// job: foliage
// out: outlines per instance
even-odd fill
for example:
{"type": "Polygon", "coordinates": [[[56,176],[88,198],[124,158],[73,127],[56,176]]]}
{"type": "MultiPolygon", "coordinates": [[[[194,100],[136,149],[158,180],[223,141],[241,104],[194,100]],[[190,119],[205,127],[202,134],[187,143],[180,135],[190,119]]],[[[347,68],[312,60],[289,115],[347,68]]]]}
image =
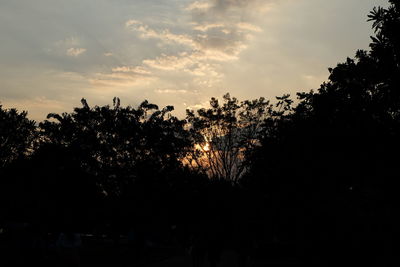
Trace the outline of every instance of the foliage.
{"type": "Polygon", "coordinates": [[[294,242],[293,237],[297,235],[305,247],[310,245],[317,250],[321,257],[325,257],[329,246],[345,243],[338,255],[349,255],[359,261],[367,250],[379,251],[376,241],[385,238],[383,231],[394,232],[397,227],[394,219],[398,212],[398,174],[400,170],[395,156],[400,149],[400,97],[399,30],[400,16],[399,1],[390,1],[391,5],[387,8],[375,8],[369,16],[376,34],[372,39],[370,52],[358,50],[354,59],[349,59],[333,68],[329,69],[329,80],[321,85],[318,90],[305,93],[298,93],[298,104],[293,108],[288,105],[289,112],[270,121],[267,125],[261,147],[254,153],[249,174],[242,180],[242,184],[263,195],[268,199],[270,204],[269,211],[281,229],[275,233],[280,238],[294,242]],[[353,232],[355,226],[359,231],[353,232]]]}
{"type": "Polygon", "coordinates": [[[148,172],[160,172],[165,169],[180,167],[180,160],[183,156],[182,152],[187,144],[183,128],[184,122],[171,115],[172,107],[168,106],[161,110],[155,105],[145,101],[136,108],[129,107],[121,107],[119,98],[115,98],[113,106],[94,107],[90,108],[85,99],[82,99],[82,108],[75,108],[74,113],[49,114],[48,118],[53,120],[47,120],[40,125],[44,142],[58,145],[70,148],[73,152],[74,157],[78,158],[83,170],[99,178],[98,185],[108,194],[121,194],[124,187],[138,176],[140,171],[146,167],[148,172]]]}
{"type": "Polygon", "coordinates": [[[35,122],[27,118],[27,111],[19,112],[15,109],[3,109],[0,104],[0,168],[4,167],[21,157],[23,157],[31,153],[33,148],[35,144],[36,130],[35,122]]]}
{"type": "Polygon", "coordinates": [[[222,104],[215,98],[210,99],[210,108],[197,110],[197,114],[193,111],[187,110],[187,120],[192,141],[196,145],[193,151],[185,158],[191,167],[208,174],[212,178],[222,179],[230,181],[234,183],[238,181],[246,171],[246,158],[252,149],[258,145],[261,134],[261,126],[271,109],[269,102],[266,102],[264,98],[248,101],[239,102],[235,97],[231,97],[229,94],[224,95],[222,104]]]}

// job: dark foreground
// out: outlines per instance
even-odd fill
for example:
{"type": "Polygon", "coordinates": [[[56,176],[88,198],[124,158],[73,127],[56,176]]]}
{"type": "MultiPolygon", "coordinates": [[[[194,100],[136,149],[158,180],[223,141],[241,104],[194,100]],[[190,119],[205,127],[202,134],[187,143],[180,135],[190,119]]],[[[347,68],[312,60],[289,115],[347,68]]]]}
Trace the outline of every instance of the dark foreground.
{"type": "MultiPolygon", "coordinates": [[[[213,264],[209,259],[207,253],[199,256],[194,255],[193,249],[176,244],[163,245],[159,244],[149,243],[138,252],[138,248],[129,243],[128,237],[122,237],[119,239],[113,239],[106,237],[95,237],[91,235],[82,236],[82,243],[79,249],[76,250],[75,260],[72,262],[65,258],[65,251],[63,251],[53,242],[49,242],[46,246],[26,247],[21,243],[17,246],[10,244],[6,247],[3,241],[1,249],[0,266],[26,266],[30,265],[41,266],[94,266],[98,267],[105,266],[128,266],[137,267],[141,266],[156,267],[217,267],[250,267],[273,266],[302,266],[306,264],[310,266],[337,266],[333,257],[327,258],[323,258],[318,252],[306,258],[300,253],[304,253],[304,250],[292,244],[285,244],[277,242],[258,244],[248,251],[244,258],[236,251],[227,245],[220,252],[219,259],[213,264]]],[[[382,259],[382,266],[391,266],[388,260],[382,259]]],[[[357,263],[362,261],[354,259],[357,263]]]]}
{"type": "MultiPolygon", "coordinates": [[[[71,262],[65,258],[66,253],[56,245],[55,237],[49,236],[49,240],[53,241],[41,244],[27,244],[23,242],[5,244],[4,241],[1,248],[0,266],[25,266],[29,265],[50,266],[141,266],[157,267],[168,266],[181,267],[185,266],[206,267],[213,266],[209,261],[207,253],[201,256],[194,256],[193,250],[190,247],[186,248],[179,245],[172,245],[148,244],[138,252],[138,248],[129,243],[127,237],[121,237],[118,241],[105,237],[96,237],[87,235],[82,237],[82,243],[79,249],[76,249],[76,255],[71,257],[76,258],[71,262]]],[[[294,254],[282,246],[278,248],[278,243],[274,246],[272,244],[256,247],[247,255],[245,260],[241,259],[239,254],[231,248],[224,248],[220,251],[220,255],[216,266],[224,267],[225,266],[240,267],[249,266],[279,266],[286,265],[295,266],[301,263],[294,254]]],[[[69,249],[67,255],[71,256],[69,249]]]]}

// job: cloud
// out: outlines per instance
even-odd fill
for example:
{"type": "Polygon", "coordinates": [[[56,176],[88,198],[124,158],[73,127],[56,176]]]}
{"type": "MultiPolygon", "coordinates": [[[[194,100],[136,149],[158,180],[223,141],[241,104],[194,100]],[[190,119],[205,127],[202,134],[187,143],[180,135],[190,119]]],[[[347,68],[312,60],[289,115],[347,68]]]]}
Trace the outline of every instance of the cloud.
{"type": "Polygon", "coordinates": [[[209,100],[205,101],[201,103],[198,103],[193,105],[187,106],[187,109],[192,110],[196,110],[209,107],[210,103],[209,105],[209,100]]]}
{"type": "Polygon", "coordinates": [[[77,57],[86,52],[88,50],[84,48],[77,48],[73,47],[68,49],[67,50],[67,54],[68,56],[77,57]]]}
{"type": "Polygon", "coordinates": [[[192,3],[185,9],[189,11],[198,10],[207,10],[212,6],[210,2],[208,1],[196,1],[192,3]]]}
{"type": "Polygon", "coordinates": [[[185,94],[189,92],[186,90],[168,89],[159,89],[155,90],[156,93],[163,94],[185,94]]]}
{"type": "MultiPolygon", "coordinates": [[[[137,21],[131,20],[126,22],[126,25],[134,31],[139,32],[141,38],[152,38],[157,39],[167,44],[174,43],[187,46],[191,49],[193,54],[199,55],[203,58],[207,58],[211,60],[222,61],[228,61],[237,59],[239,54],[246,48],[245,42],[249,37],[248,32],[258,32],[262,30],[258,27],[249,23],[239,23],[228,26],[225,26],[221,23],[217,24],[195,25],[193,29],[206,32],[210,29],[221,28],[218,32],[202,34],[194,34],[194,36],[173,34],[168,29],[158,32],[145,25],[137,21]]],[[[149,60],[145,62],[146,65],[152,64],[154,60],[149,60]]],[[[169,69],[176,68],[172,66],[167,68],[169,69]]]]}
{"type": "Polygon", "coordinates": [[[242,51],[247,48],[247,42],[252,39],[252,34],[263,31],[261,28],[253,23],[260,14],[259,10],[263,10],[265,7],[270,5],[270,1],[266,0],[209,0],[205,1],[195,1],[185,9],[191,12],[193,29],[205,33],[194,36],[195,42],[200,51],[207,55],[213,60],[225,61],[236,60],[242,51]]]}
{"type": "Polygon", "coordinates": [[[233,9],[246,9],[263,8],[267,5],[271,3],[271,1],[265,0],[206,0],[202,1],[196,1],[190,4],[186,9],[190,11],[197,12],[216,12],[223,13],[231,11],[233,9]]]}
{"type": "Polygon", "coordinates": [[[143,60],[143,64],[144,64],[151,68],[168,71],[174,71],[172,70],[178,71],[184,69],[189,66],[193,65],[195,63],[191,57],[187,56],[187,53],[183,53],[178,56],[173,56],[163,55],[154,59],[149,59],[143,60]]]}
{"type": "MultiPolygon", "coordinates": [[[[177,44],[185,46],[186,51],[191,51],[188,55],[193,54],[200,55],[204,59],[220,61],[226,61],[237,60],[239,55],[247,46],[246,42],[252,39],[252,34],[263,31],[260,27],[251,22],[256,16],[244,16],[246,12],[256,13],[264,7],[268,6],[271,2],[267,0],[209,0],[205,1],[195,1],[188,5],[184,10],[192,15],[191,27],[194,31],[191,35],[187,34],[176,34],[171,32],[170,29],[156,30],[138,20],[130,20],[126,21],[125,26],[138,34],[141,39],[157,39],[163,43],[172,45],[177,44]]],[[[153,66],[157,68],[164,68],[164,64],[154,64],[163,60],[170,60],[170,58],[161,56],[161,58],[146,60],[145,64],[153,66]]],[[[165,70],[175,69],[177,66],[165,66],[165,70]]]]}
{"type": "MultiPolygon", "coordinates": [[[[152,27],[137,19],[130,19],[125,22],[125,27],[134,33],[140,38],[145,40],[152,39],[158,41],[157,46],[161,51],[160,55],[143,59],[141,63],[132,71],[132,67],[119,67],[117,71],[126,73],[131,71],[137,74],[138,69],[146,72],[150,72],[155,76],[167,79],[166,75],[177,78],[186,75],[192,76],[191,83],[195,86],[209,88],[221,82],[224,76],[222,64],[238,60],[241,53],[249,46],[248,42],[252,39],[253,35],[262,31],[260,27],[256,25],[255,16],[245,16],[249,12],[253,14],[259,12],[252,9],[261,10],[271,1],[263,0],[208,0],[206,1],[195,1],[186,6],[183,11],[190,14],[193,19],[187,24],[189,28],[182,34],[175,33],[169,28],[161,29],[152,27]]],[[[109,77],[114,77],[116,73],[111,73],[109,77]]]]}
{"type": "Polygon", "coordinates": [[[203,32],[207,32],[208,30],[218,28],[222,28],[226,26],[222,23],[212,23],[201,25],[197,25],[199,24],[194,23],[195,26],[192,28],[195,30],[203,32]]]}
{"type": "Polygon", "coordinates": [[[245,22],[241,22],[237,24],[238,29],[246,31],[247,29],[247,31],[258,32],[262,32],[262,29],[259,27],[250,23],[245,22]]]}
{"type": "Polygon", "coordinates": [[[145,68],[140,66],[130,67],[132,66],[120,66],[122,67],[118,67],[112,68],[112,72],[132,73],[139,74],[151,74],[151,72],[145,68]]]}
{"type": "MultiPolygon", "coordinates": [[[[154,59],[148,59],[143,61],[143,63],[150,68],[164,71],[168,71],[183,72],[195,76],[207,76],[211,78],[221,78],[221,74],[216,70],[220,67],[218,64],[207,62],[213,57],[209,54],[204,54],[203,52],[193,53],[182,52],[177,56],[173,56],[163,55],[154,59]]],[[[218,57],[218,54],[213,56],[218,57]]]]}
{"type": "Polygon", "coordinates": [[[83,45],[81,39],[75,36],[71,36],[66,38],[55,42],[49,47],[45,48],[45,52],[46,51],[51,54],[60,55],[66,55],[70,57],[78,57],[83,54],[87,51],[87,49],[82,47],[83,45]]]}
{"type": "Polygon", "coordinates": [[[134,67],[124,66],[112,68],[110,72],[95,73],[89,80],[90,84],[96,87],[117,89],[115,87],[131,87],[150,84],[149,83],[156,78],[151,76],[151,72],[142,67],[138,66],[134,67]]]}
{"type": "Polygon", "coordinates": [[[140,33],[140,37],[144,39],[152,39],[150,38],[158,39],[165,43],[174,43],[183,45],[195,48],[196,45],[191,36],[182,34],[183,35],[177,34],[172,34],[167,28],[161,31],[157,31],[153,29],[139,21],[135,20],[128,20],[125,24],[127,28],[129,28],[133,31],[140,33]]]}

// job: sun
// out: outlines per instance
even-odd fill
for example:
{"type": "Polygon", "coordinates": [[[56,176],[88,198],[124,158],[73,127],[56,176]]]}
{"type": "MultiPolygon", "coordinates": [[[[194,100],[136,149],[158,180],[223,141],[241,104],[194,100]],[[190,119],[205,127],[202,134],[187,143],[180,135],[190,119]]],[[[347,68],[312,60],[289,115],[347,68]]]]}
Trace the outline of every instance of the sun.
{"type": "Polygon", "coordinates": [[[203,145],[199,144],[197,144],[195,145],[195,149],[198,150],[205,152],[209,152],[211,148],[209,143],[207,143],[203,145]]]}
{"type": "Polygon", "coordinates": [[[206,152],[210,151],[210,145],[211,144],[207,143],[203,146],[203,150],[206,152]]]}

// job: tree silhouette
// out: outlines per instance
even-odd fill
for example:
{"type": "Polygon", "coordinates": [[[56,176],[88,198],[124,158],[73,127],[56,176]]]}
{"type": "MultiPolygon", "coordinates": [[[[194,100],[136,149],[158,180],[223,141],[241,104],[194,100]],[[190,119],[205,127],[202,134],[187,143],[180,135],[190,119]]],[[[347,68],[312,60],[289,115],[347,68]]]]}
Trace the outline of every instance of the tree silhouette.
{"type": "Polygon", "coordinates": [[[36,131],[35,121],[29,120],[27,117],[27,111],[19,112],[15,109],[3,109],[0,104],[0,168],[3,168],[18,158],[23,157],[31,153],[34,148],[35,143],[36,131]]]}
{"type": "Polygon", "coordinates": [[[121,194],[124,186],[134,180],[141,168],[148,167],[147,172],[158,171],[179,166],[185,150],[184,147],[188,145],[183,127],[184,122],[169,114],[174,108],[169,106],[161,110],[155,105],[145,101],[139,105],[137,109],[130,107],[121,107],[119,98],[114,98],[113,107],[107,106],[90,108],[85,99],[81,99],[83,107],[75,109],[73,113],[55,114],[49,114],[48,118],[54,121],[47,120],[40,124],[44,142],[69,147],[79,159],[82,169],[98,178],[98,186],[107,194],[121,194]]]}
{"type": "MultiPolygon", "coordinates": [[[[399,115],[400,104],[399,99],[400,78],[399,49],[399,35],[398,31],[400,18],[399,1],[390,1],[391,5],[387,8],[375,8],[369,15],[376,33],[372,40],[370,52],[358,50],[354,59],[349,59],[329,70],[330,74],[328,81],[322,84],[316,92],[298,93],[298,104],[294,107],[288,107],[289,112],[267,123],[261,148],[255,152],[249,177],[245,177],[243,183],[266,196],[270,204],[269,213],[275,219],[276,234],[281,239],[297,243],[300,247],[307,248],[302,254],[307,255],[307,251],[318,251],[319,260],[328,260],[336,257],[340,262],[344,256],[357,262],[375,260],[381,257],[389,261],[391,251],[384,251],[383,247],[391,247],[393,242],[388,235],[396,233],[397,194],[399,167],[394,156],[400,148],[399,115]],[[340,247],[336,255],[332,255],[335,247],[340,247]]],[[[309,258],[318,258],[310,253],[309,258]]]]}
{"type": "Polygon", "coordinates": [[[190,134],[195,147],[193,151],[187,155],[186,160],[191,167],[207,174],[212,178],[223,179],[236,183],[247,170],[245,161],[247,154],[259,143],[261,125],[267,116],[267,111],[271,109],[271,105],[262,98],[251,101],[247,101],[239,102],[235,97],[231,97],[228,93],[223,96],[223,104],[220,104],[218,100],[213,97],[210,101],[210,108],[197,110],[197,114],[193,111],[187,109],[187,120],[190,134]]]}

